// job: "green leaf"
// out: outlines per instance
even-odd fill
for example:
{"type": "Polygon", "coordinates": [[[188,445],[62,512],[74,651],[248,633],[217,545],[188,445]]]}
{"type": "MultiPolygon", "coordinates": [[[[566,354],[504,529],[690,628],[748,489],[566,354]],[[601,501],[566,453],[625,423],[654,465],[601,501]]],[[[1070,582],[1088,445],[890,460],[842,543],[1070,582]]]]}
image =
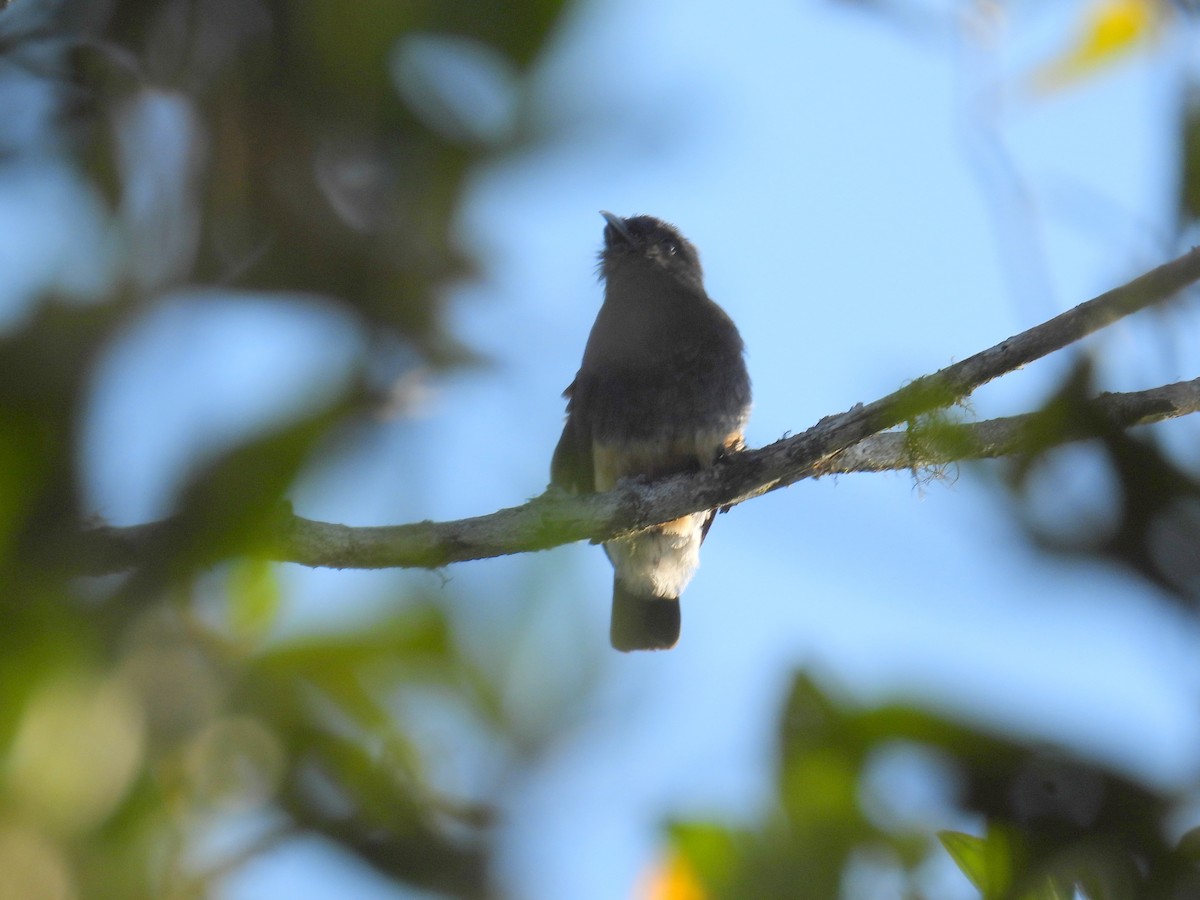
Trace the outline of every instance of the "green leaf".
{"type": "Polygon", "coordinates": [[[702,822],[674,823],[670,829],[671,841],[677,852],[688,861],[697,876],[710,888],[719,888],[728,884],[739,863],[739,852],[734,834],[727,829],[713,823],[702,822]]]}
{"type": "Polygon", "coordinates": [[[282,602],[282,596],[275,565],[266,559],[250,557],[235,561],[230,567],[227,589],[229,624],[236,636],[254,639],[261,637],[274,622],[282,602]]]}
{"type": "Polygon", "coordinates": [[[985,898],[1004,897],[1013,879],[1011,842],[1002,830],[989,828],[987,837],[979,837],[960,832],[942,831],[938,833],[939,840],[960,869],[985,898]]]}

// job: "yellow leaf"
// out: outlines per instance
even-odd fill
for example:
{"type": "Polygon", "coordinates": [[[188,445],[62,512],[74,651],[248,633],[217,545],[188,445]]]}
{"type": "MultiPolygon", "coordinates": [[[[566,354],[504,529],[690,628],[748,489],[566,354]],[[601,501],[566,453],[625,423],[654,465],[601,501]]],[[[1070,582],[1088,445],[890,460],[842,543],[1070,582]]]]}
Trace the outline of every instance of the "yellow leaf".
{"type": "Polygon", "coordinates": [[[707,895],[691,864],[683,855],[671,852],[659,861],[639,882],[634,891],[634,900],[706,900],[707,895]]]}
{"type": "Polygon", "coordinates": [[[1074,40],[1062,54],[1038,68],[1032,78],[1034,88],[1041,92],[1059,89],[1099,69],[1117,62],[1142,45],[1149,42],[1157,33],[1164,0],[1100,0],[1089,5],[1074,40]]]}

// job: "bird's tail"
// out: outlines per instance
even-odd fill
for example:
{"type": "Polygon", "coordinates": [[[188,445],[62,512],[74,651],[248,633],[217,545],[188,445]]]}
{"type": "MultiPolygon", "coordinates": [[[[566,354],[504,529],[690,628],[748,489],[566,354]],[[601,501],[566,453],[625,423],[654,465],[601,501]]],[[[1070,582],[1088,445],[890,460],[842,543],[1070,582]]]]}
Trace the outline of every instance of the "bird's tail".
{"type": "Polygon", "coordinates": [[[670,649],[679,640],[681,622],[679,598],[664,598],[634,594],[622,585],[619,579],[614,578],[610,639],[612,646],[621,651],[670,649]]]}

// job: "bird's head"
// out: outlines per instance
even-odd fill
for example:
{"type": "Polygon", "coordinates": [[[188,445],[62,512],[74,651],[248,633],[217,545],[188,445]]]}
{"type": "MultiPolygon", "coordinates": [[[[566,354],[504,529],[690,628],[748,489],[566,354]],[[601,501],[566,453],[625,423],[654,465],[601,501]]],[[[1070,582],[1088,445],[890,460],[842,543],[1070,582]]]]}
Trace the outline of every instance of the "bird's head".
{"type": "Polygon", "coordinates": [[[703,293],[703,274],[697,250],[674,226],[650,216],[619,217],[607,211],[601,212],[607,223],[604,232],[604,247],[600,254],[600,269],[602,277],[610,283],[616,277],[655,280],[665,277],[688,289],[703,293]]]}

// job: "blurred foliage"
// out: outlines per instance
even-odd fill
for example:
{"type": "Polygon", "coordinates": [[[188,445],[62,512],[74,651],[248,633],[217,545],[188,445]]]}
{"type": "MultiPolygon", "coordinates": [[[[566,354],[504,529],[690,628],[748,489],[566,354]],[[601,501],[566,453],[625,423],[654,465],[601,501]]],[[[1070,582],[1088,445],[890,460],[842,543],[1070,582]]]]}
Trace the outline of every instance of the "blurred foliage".
{"type": "MultiPolygon", "coordinates": [[[[476,800],[441,795],[410,727],[413,714],[457,712],[475,737],[516,757],[529,757],[573,722],[568,694],[506,697],[546,681],[543,671],[491,671],[465,654],[443,614],[420,596],[398,598],[394,613],[339,634],[280,640],[272,628],[287,599],[279,569],[255,555],[297,475],[313,463],[326,436],[371,407],[380,369],[401,377],[421,366],[452,366],[470,356],[443,327],[445,289],[473,269],[452,228],[471,170],[523,141],[524,79],[555,25],[560,3],[228,0],[17,0],[0,11],[0,93],[7,99],[38,85],[28,128],[0,127],[0,174],[68,170],[79,220],[60,223],[77,258],[99,260],[82,274],[6,293],[0,353],[0,899],[207,897],[239,866],[295,835],[317,835],[399,883],[462,898],[488,895],[491,810],[476,800]],[[138,574],[83,580],[72,575],[83,508],[79,480],[81,424],[99,359],[143,315],[177,290],[202,288],[229,298],[250,291],[322,301],[369,337],[356,381],[340,396],[198,465],[176,499],[175,527],[138,574]],[[230,850],[214,837],[236,825],[247,837],[230,850]]],[[[901,896],[930,896],[922,868],[947,853],[985,897],[1144,897],[1197,897],[1196,840],[1164,837],[1177,801],[1067,753],[1024,745],[899,705],[864,711],[838,703],[800,675],[781,718],[776,806],[754,826],[682,821],[669,829],[671,852],[644,890],[657,898],[886,896],[870,885],[901,885],[901,896]],[[872,787],[879,765],[897,754],[917,754],[931,780],[953,787],[953,828],[894,809],[872,787]]],[[[1093,446],[1124,490],[1107,526],[1064,538],[1026,521],[1047,548],[1120,562],[1193,611],[1198,588],[1196,478],[1150,443],[1094,424],[1093,446]]],[[[1166,15],[1187,15],[1188,4],[1096,3],[1079,42],[1059,60],[1081,76],[1148,42],[1166,15]]],[[[1185,107],[1179,204],[1184,225],[1198,218],[1196,110],[1185,107]]],[[[1019,504],[1053,450],[1014,462],[1009,479],[1019,504]]],[[[1046,408],[1039,426],[1050,436],[1072,411],[1073,381],[1046,408]]],[[[907,3],[856,0],[861,9],[904,11],[907,3]]]]}
{"type": "MultiPolygon", "coordinates": [[[[1190,798],[1140,784],[1085,757],[1078,748],[1052,747],[993,734],[901,704],[864,710],[833,698],[803,673],[794,681],[780,726],[776,809],[753,828],[731,829],[712,823],[676,823],[670,831],[670,846],[702,877],[707,897],[894,897],[938,899],[940,883],[930,877],[930,863],[946,853],[985,900],[1122,900],[1129,897],[1174,900],[1200,896],[1199,828],[1173,837],[1190,798]],[[881,761],[896,755],[923,763],[906,774],[943,794],[942,803],[906,810],[895,808],[898,778],[880,778],[881,761]]],[[[1145,582],[1148,595],[1176,603],[1193,617],[1200,614],[1200,480],[1145,434],[1131,434],[1112,427],[1087,401],[1096,395],[1093,365],[1084,357],[1030,421],[1022,445],[1033,449],[998,463],[1016,515],[1033,541],[1047,552],[1122,568],[1145,582]],[[1098,508],[1076,502],[1056,484],[1064,453],[1085,453],[1107,473],[1091,477],[1085,490],[1110,502],[1098,508]],[[1083,439],[1065,450],[1065,436],[1083,439]]],[[[649,896],[663,900],[674,895],[665,889],[649,896]]]]}
{"type": "Polygon", "coordinates": [[[470,356],[442,326],[446,288],[473,272],[453,227],[472,168],[521,143],[524,78],[559,15],[559,0],[520,3],[284,2],[277,0],[18,0],[0,12],[0,89],[14,116],[0,131],[0,178],[67,179],[77,217],[57,223],[87,276],[53,273],[27,289],[8,279],[0,338],[0,611],[0,898],[154,898],[208,896],[242,863],[293,835],[318,835],[399,882],[466,898],[486,893],[487,811],[471,801],[444,799],[433,790],[398,709],[407,691],[441,691],[482,734],[505,728],[498,700],[480,688],[493,678],[462,655],[442,615],[420,597],[397,598],[400,612],[342,635],[283,641],[272,628],[285,599],[278,569],[255,556],[298,474],[313,464],[329,435],[364,414],[395,378],[422,367],[454,365],[470,356]],[[82,424],[98,361],[137,321],[180,289],[229,302],[252,293],[325,306],[366,336],[366,352],[346,392],[197,466],[177,495],[173,531],[153,549],[153,564],[134,574],[87,581],[72,576],[76,534],[85,518],[78,473],[82,424]],[[221,852],[219,834],[233,822],[251,837],[221,852]]]}
{"type": "Polygon", "coordinates": [[[1200,479],[1161,449],[1150,435],[1123,432],[1088,411],[1087,398],[1096,394],[1090,378],[1092,366],[1085,362],[1068,375],[1056,393],[1030,424],[1030,440],[1041,449],[1009,460],[1008,481],[1017,505],[1017,513],[1032,538],[1045,549],[1063,555],[1096,558],[1119,564],[1159,588],[1161,595],[1179,602],[1188,612],[1200,612],[1200,555],[1197,551],[1197,539],[1200,534],[1200,479]],[[1053,482],[1060,453],[1055,450],[1056,436],[1064,432],[1091,436],[1081,449],[1100,470],[1096,482],[1113,486],[1107,508],[1081,520],[1077,515],[1067,521],[1046,511],[1035,495],[1053,482]]]}
{"type": "MultiPolygon", "coordinates": [[[[1164,835],[1180,798],[1155,792],[1062,749],[1030,745],[986,733],[901,704],[866,710],[835,701],[804,674],[794,681],[780,727],[776,808],[755,827],[735,829],[707,822],[676,823],[670,830],[670,845],[703,880],[704,896],[738,898],[910,897],[937,900],[939,882],[930,875],[929,862],[946,852],[987,900],[1055,900],[1059,898],[1185,898],[1200,892],[1200,863],[1189,835],[1177,843],[1164,835]],[[880,775],[889,759],[920,760],[920,768],[907,774],[947,792],[944,806],[913,811],[887,796],[896,786],[880,775]],[[934,820],[986,824],[981,833],[935,829],[934,820]]],[[[653,896],[664,899],[675,895],[664,889],[653,896]]]]}
{"type": "MultiPolygon", "coordinates": [[[[780,722],[773,807],[755,821],[738,827],[706,820],[675,821],[667,827],[662,862],[638,897],[647,900],[682,898],[894,898],[937,900],[944,895],[947,858],[984,900],[1181,900],[1200,896],[1200,827],[1181,833],[1181,821],[1195,825],[1194,795],[1141,784],[1072,748],[1024,741],[901,703],[866,709],[800,673],[795,677],[780,722]]],[[[1093,362],[1082,356],[1028,425],[1029,453],[971,470],[991,474],[1033,543],[1049,553],[1120,569],[1142,581],[1148,599],[1169,602],[1193,617],[1200,616],[1200,474],[1143,430],[1120,432],[1094,413],[1086,401],[1102,389],[1093,362]],[[1065,469],[1081,463],[1088,460],[1088,497],[1071,497],[1063,487],[1065,469]]],[[[1078,28],[1027,79],[1037,91],[1064,90],[1084,84],[1138,51],[1162,48],[1164,28],[1182,33],[1195,25],[1196,4],[1161,0],[1096,0],[1078,3],[1078,28]]],[[[1200,211],[1200,109],[1194,64],[1181,72],[1178,186],[1179,243],[1193,242],[1200,211]]],[[[929,4],[899,0],[840,0],[844,5],[925,38],[945,28],[947,16],[929,4]]],[[[1019,12],[1017,3],[970,4],[985,29],[1019,12]]]]}

